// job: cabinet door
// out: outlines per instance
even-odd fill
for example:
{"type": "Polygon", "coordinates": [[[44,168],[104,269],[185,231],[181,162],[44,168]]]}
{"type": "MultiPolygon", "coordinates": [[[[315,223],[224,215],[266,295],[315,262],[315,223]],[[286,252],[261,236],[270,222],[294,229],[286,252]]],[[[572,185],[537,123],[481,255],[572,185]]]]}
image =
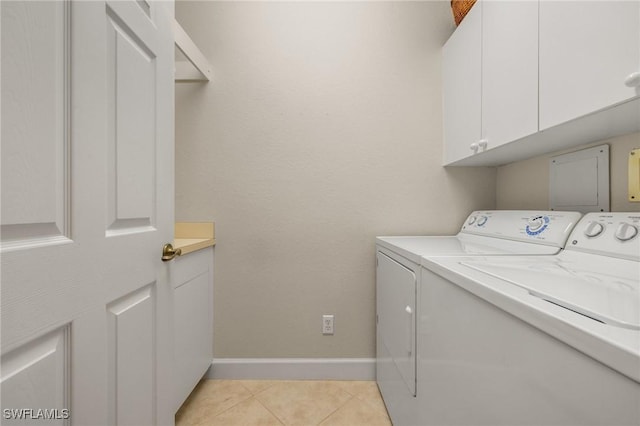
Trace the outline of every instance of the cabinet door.
{"type": "Polygon", "coordinates": [[[482,18],[482,139],[487,142],[486,149],[490,149],[535,133],[538,129],[538,3],[531,1],[488,1],[483,3],[482,18]]]}
{"type": "Polygon", "coordinates": [[[469,12],[461,24],[443,47],[443,108],[444,130],[444,163],[448,164],[473,154],[470,144],[479,142],[481,129],[481,28],[482,2],[477,2],[469,12]]]}
{"type": "Polygon", "coordinates": [[[189,254],[175,260],[172,272],[172,281],[174,305],[174,348],[175,366],[174,382],[175,396],[174,413],[189,395],[211,365],[213,354],[213,275],[214,249],[210,247],[189,254]]]}
{"type": "Polygon", "coordinates": [[[545,129],[637,97],[639,93],[637,88],[625,86],[625,80],[631,73],[640,71],[640,1],[583,1],[577,2],[555,1],[540,1],[540,130],[545,129]]]}

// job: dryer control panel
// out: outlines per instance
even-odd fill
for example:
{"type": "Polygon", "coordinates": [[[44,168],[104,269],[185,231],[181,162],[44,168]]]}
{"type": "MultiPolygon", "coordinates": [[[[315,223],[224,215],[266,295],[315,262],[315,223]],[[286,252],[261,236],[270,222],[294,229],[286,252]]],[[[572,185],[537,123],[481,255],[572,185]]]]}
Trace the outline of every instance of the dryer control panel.
{"type": "Polygon", "coordinates": [[[576,212],[495,210],[493,211],[473,211],[462,226],[461,233],[472,234],[540,244],[564,247],[570,233],[582,215],[576,212]]]}
{"type": "Polygon", "coordinates": [[[640,261],[640,213],[628,213],[609,212],[605,213],[588,213],[579,222],[574,229],[567,243],[567,249],[589,252],[607,256],[625,258],[640,261]]]}

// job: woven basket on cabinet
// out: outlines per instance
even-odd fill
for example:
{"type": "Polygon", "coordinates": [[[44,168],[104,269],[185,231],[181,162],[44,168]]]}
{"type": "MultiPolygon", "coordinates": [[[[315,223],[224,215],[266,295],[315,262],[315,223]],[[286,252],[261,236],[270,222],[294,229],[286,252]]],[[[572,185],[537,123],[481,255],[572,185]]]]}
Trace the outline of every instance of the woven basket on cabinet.
{"type": "Polygon", "coordinates": [[[451,6],[454,18],[456,25],[459,25],[468,12],[472,7],[475,4],[476,0],[451,0],[451,6]]]}

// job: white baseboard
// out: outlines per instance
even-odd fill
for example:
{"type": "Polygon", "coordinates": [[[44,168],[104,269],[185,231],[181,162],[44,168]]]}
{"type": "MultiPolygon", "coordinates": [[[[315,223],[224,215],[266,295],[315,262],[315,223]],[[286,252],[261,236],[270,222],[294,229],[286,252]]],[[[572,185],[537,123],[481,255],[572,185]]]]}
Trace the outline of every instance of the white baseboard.
{"type": "Polygon", "coordinates": [[[204,376],[211,379],[228,379],[247,380],[258,379],[281,380],[375,380],[376,375],[375,358],[218,358],[213,360],[212,365],[204,376]]]}

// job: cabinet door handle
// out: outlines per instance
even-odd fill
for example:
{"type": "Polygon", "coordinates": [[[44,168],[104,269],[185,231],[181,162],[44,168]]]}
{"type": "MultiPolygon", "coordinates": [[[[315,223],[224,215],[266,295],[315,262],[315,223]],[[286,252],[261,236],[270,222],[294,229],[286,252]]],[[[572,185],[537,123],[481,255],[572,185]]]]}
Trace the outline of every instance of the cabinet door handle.
{"type": "Polygon", "coordinates": [[[477,153],[477,152],[479,148],[479,144],[475,142],[470,144],[470,149],[475,153],[473,154],[477,153]]]}
{"type": "Polygon", "coordinates": [[[484,151],[486,150],[488,144],[488,140],[484,139],[483,139],[478,142],[478,146],[484,151]]]}
{"type": "Polygon", "coordinates": [[[632,72],[625,80],[625,85],[628,87],[639,87],[640,85],[640,72],[632,72]]]}

